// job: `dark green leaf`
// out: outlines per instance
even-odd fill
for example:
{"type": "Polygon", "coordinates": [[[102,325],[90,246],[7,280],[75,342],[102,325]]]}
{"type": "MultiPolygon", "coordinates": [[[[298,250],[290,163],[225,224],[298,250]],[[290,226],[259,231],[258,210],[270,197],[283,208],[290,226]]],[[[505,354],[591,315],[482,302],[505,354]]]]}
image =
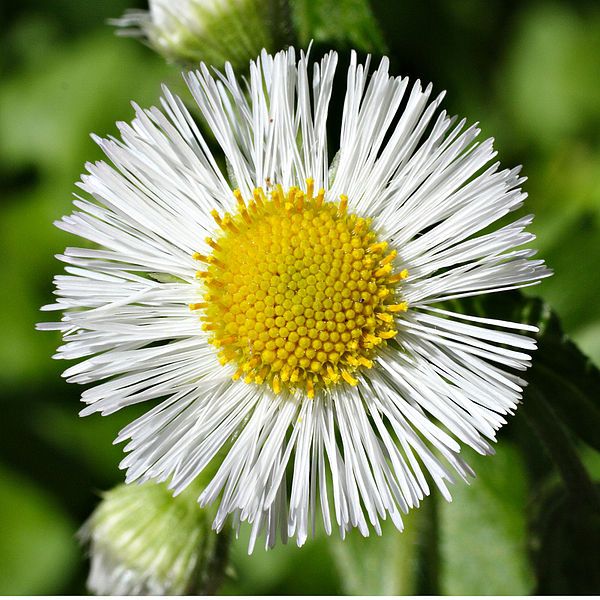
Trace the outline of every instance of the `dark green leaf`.
{"type": "MultiPolygon", "coordinates": [[[[586,510],[560,487],[554,486],[544,489],[533,504],[535,512],[533,516],[531,546],[538,581],[537,594],[577,595],[582,594],[597,594],[600,586],[600,516],[597,512],[586,510]]],[[[600,494],[600,486],[596,488],[600,494]]]]}
{"type": "Polygon", "coordinates": [[[537,335],[538,347],[533,356],[533,366],[527,374],[529,385],[537,388],[556,412],[561,421],[567,425],[577,436],[597,450],[600,450],[600,371],[590,359],[586,357],[563,331],[559,319],[549,306],[537,298],[526,298],[521,293],[515,292],[510,294],[494,295],[461,301],[461,308],[471,314],[477,314],[537,325],[540,329],[537,335]]]}
{"type": "Polygon", "coordinates": [[[317,2],[310,0],[291,0],[292,21],[296,27],[300,44],[305,47],[312,39],[316,42],[343,48],[351,48],[368,52],[385,53],[386,47],[382,34],[376,19],[373,14],[368,0],[324,0],[317,2]]]}

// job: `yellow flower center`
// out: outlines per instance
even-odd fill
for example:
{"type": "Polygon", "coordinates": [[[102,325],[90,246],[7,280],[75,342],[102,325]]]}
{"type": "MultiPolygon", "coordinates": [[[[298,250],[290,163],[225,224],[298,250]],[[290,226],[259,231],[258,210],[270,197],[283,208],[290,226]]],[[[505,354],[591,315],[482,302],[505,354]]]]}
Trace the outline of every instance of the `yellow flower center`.
{"type": "Polygon", "coordinates": [[[202,310],[203,329],[212,333],[210,341],[217,348],[221,362],[238,364],[234,379],[242,377],[248,383],[267,383],[277,394],[283,389],[304,390],[309,397],[314,397],[315,389],[343,381],[356,386],[359,368],[371,368],[376,349],[395,336],[394,313],[407,310],[407,304],[398,300],[396,286],[408,273],[394,271],[396,250],[390,251],[371,228],[371,220],[347,213],[347,198],[342,195],[339,202],[324,201],[324,190],[313,196],[313,181],[308,179],[306,192],[292,186],[286,193],[279,185],[267,196],[261,188],[255,189],[252,199],[246,203],[238,189],[234,193],[238,204],[236,214],[213,214],[219,228],[215,239],[206,239],[213,250],[210,256],[193,255],[207,266],[196,274],[205,282],[204,301],[189,306],[193,310],[202,310]]]}

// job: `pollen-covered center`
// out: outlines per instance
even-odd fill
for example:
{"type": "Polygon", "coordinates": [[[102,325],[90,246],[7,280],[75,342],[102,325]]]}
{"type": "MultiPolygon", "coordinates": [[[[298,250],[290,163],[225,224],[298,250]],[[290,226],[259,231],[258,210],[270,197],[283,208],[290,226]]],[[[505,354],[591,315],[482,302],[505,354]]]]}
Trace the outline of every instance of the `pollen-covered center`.
{"type": "Polygon", "coordinates": [[[238,367],[233,379],[242,377],[248,383],[266,383],[278,394],[283,388],[303,390],[312,398],[316,388],[344,381],[355,386],[358,369],[371,367],[376,349],[395,336],[394,313],[406,310],[407,305],[397,297],[397,283],[407,275],[406,270],[394,272],[395,253],[371,228],[371,220],[347,213],[347,198],[342,195],[339,202],[324,201],[324,190],[314,196],[312,180],[308,180],[306,192],[294,187],[286,191],[277,185],[268,197],[262,189],[256,189],[247,203],[237,189],[234,193],[238,204],[236,214],[213,215],[219,228],[215,238],[206,240],[213,250],[210,256],[193,255],[206,266],[197,273],[205,285],[204,301],[190,306],[194,310],[202,310],[203,330],[211,332],[210,342],[217,348],[222,363],[234,362],[238,367]]]}

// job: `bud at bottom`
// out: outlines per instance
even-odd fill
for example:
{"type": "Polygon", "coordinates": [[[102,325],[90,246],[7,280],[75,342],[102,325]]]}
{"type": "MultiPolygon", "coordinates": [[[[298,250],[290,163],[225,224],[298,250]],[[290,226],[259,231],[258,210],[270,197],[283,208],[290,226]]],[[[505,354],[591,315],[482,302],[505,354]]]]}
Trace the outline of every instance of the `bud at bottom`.
{"type": "Polygon", "coordinates": [[[197,505],[197,490],[190,488],[175,498],[165,484],[149,482],[142,484],[120,485],[104,494],[101,502],[80,532],[81,539],[89,544],[91,567],[87,583],[91,592],[100,595],[182,595],[196,592],[217,534],[210,530],[210,520],[205,511],[197,505]]]}

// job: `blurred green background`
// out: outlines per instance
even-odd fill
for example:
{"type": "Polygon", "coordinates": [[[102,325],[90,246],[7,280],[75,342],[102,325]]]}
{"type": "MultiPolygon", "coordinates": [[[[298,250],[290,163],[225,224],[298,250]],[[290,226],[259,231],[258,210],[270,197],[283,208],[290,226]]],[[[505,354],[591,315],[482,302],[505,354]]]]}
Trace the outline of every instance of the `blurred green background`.
{"type": "MultiPolygon", "coordinates": [[[[136,41],[117,37],[106,21],[137,5],[127,0],[27,0],[3,5],[0,57],[0,264],[2,287],[0,318],[0,594],[84,594],[88,564],[73,535],[97,504],[98,493],[122,480],[117,466],[123,450],[110,444],[120,428],[132,418],[128,411],[109,417],[78,418],[80,388],[65,384],[59,376],[65,365],[51,360],[59,336],[34,331],[39,306],[52,300],[52,277],[62,266],[52,257],[74,241],[51,224],[70,209],[71,195],[85,161],[101,158],[88,133],[115,134],[115,121],[131,119],[130,99],[145,106],[157,102],[162,81],[181,92],[179,70],[136,41]]],[[[358,0],[315,2],[296,0],[296,23],[301,44],[314,37],[316,54],[331,46],[346,54],[349,47],[391,55],[393,72],[433,82],[436,90],[447,89],[446,109],[480,122],[485,135],[494,135],[503,165],[523,164],[538,249],[556,275],[530,292],[541,295],[558,312],[566,331],[598,365],[600,356],[600,9],[597,2],[552,2],[488,0],[365,2],[358,0]],[[335,19],[327,12],[335,4],[335,19]]],[[[299,550],[293,545],[247,557],[245,539],[233,544],[233,567],[221,592],[262,594],[409,593],[507,594],[600,592],[592,576],[578,571],[575,551],[598,551],[592,540],[582,540],[561,506],[558,477],[540,443],[518,414],[501,434],[496,458],[472,458],[478,478],[472,486],[455,486],[455,502],[447,505],[435,496],[407,519],[407,532],[364,541],[354,534],[345,544],[319,537],[299,550]],[[550,534],[543,518],[553,518],[550,534]]],[[[580,443],[577,449],[593,476],[600,477],[599,456],[580,443]]]]}

